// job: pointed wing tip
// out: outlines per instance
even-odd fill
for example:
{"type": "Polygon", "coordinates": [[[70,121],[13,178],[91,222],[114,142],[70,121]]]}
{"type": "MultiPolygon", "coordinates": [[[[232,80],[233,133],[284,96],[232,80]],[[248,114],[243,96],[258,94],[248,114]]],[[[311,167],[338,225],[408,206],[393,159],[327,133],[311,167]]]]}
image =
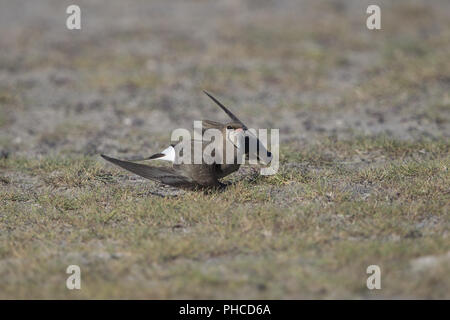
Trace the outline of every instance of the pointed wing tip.
{"type": "Polygon", "coordinates": [[[239,122],[243,127],[245,131],[246,130],[248,129],[246,125],[229,110],[220,102],[214,97],[206,91],[204,89],[203,92],[215,102],[233,121],[239,122]]]}
{"type": "Polygon", "coordinates": [[[115,160],[117,160],[104,154],[100,154],[101,157],[109,162],[114,163],[115,160]]]}
{"type": "Polygon", "coordinates": [[[150,160],[157,159],[165,156],[165,154],[163,153],[157,153],[151,156],[144,160],[148,160],[146,159],[150,160]]]}

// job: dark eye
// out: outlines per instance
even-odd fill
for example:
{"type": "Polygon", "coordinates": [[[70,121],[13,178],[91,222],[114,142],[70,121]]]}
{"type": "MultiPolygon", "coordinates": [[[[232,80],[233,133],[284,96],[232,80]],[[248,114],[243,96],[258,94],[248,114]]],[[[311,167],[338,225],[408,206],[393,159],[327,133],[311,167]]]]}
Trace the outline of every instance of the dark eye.
{"type": "Polygon", "coordinates": [[[231,129],[230,130],[234,128],[230,125],[229,126],[228,124],[227,129],[231,129]]]}

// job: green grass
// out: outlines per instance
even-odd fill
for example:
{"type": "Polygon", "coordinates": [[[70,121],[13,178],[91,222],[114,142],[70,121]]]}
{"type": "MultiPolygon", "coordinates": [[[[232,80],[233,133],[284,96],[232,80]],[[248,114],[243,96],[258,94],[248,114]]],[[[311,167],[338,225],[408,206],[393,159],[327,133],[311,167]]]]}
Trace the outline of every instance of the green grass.
{"type": "Polygon", "coordinates": [[[301,151],[294,146],[286,146],[289,156],[283,152],[281,169],[275,176],[261,177],[252,172],[229,178],[236,182],[225,191],[210,194],[187,192],[167,197],[153,196],[154,184],[129,181],[127,174],[95,158],[87,157],[10,158],[0,160],[0,204],[0,261],[1,297],[42,298],[271,298],[396,297],[448,298],[450,264],[441,262],[425,273],[417,274],[412,267],[414,259],[424,256],[444,256],[450,249],[447,235],[449,227],[449,146],[447,141],[401,142],[384,137],[366,138],[361,136],[351,140],[323,139],[301,151]],[[70,264],[78,264],[82,271],[82,291],[70,291],[65,288],[65,268],[70,264]],[[367,265],[378,264],[382,270],[382,290],[373,293],[365,287],[367,265]],[[355,161],[355,155],[365,158],[361,165],[355,161]],[[34,181],[31,189],[26,181],[34,181]]]}
{"type": "MultiPolygon", "coordinates": [[[[450,58],[450,19],[445,0],[431,7],[426,1],[386,1],[382,7],[382,31],[368,31],[364,4],[357,1],[342,4],[331,1],[294,1],[272,2],[238,1],[227,7],[195,1],[178,4],[183,16],[176,10],[164,10],[164,1],[135,2],[128,11],[137,23],[106,23],[124,15],[120,1],[109,1],[107,12],[98,4],[87,8],[91,14],[88,25],[78,34],[42,32],[38,19],[45,20],[44,29],[59,30],[61,22],[44,17],[5,18],[7,51],[0,56],[0,210],[0,298],[450,298],[449,185],[450,58]],[[280,128],[280,170],[275,176],[259,176],[256,169],[246,167],[226,179],[233,183],[225,192],[197,193],[167,189],[114,167],[93,154],[103,152],[120,157],[161,151],[175,127],[187,127],[195,118],[227,119],[201,92],[210,90],[250,127],[280,128]],[[82,272],[82,291],[66,290],[66,269],[69,264],[79,264],[82,272]],[[366,268],[375,263],[382,269],[382,291],[368,291],[366,268]],[[150,19],[140,19],[147,13],[157,13],[150,19]],[[421,256],[432,262],[421,266],[421,256]]],[[[42,1],[47,15],[57,15],[66,8],[42,1]]],[[[5,10],[22,11],[11,0],[5,10]]]]}

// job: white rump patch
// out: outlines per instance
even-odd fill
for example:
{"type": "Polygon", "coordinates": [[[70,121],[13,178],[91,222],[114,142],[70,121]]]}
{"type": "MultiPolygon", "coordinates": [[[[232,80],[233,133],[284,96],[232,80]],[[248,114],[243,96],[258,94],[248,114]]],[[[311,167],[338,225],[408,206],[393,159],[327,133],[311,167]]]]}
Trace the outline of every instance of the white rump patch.
{"type": "Polygon", "coordinates": [[[175,160],[175,151],[174,147],[170,146],[169,147],[162,151],[161,153],[165,155],[164,156],[160,158],[157,158],[157,160],[164,160],[172,162],[176,161],[175,160]]]}

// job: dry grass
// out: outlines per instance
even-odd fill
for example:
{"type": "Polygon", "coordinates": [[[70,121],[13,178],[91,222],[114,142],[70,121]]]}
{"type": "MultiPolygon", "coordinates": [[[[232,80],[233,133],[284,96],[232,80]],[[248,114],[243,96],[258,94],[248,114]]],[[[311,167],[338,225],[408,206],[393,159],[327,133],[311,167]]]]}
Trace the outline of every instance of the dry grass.
{"type": "Polygon", "coordinates": [[[2,297],[109,298],[249,298],[423,297],[428,298],[447,297],[449,261],[437,263],[424,273],[415,272],[411,262],[416,258],[429,255],[438,257],[448,252],[450,160],[448,142],[404,143],[384,138],[360,138],[350,141],[338,141],[332,145],[328,139],[302,152],[291,151],[288,159],[283,159],[280,172],[276,176],[262,177],[250,172],[239,175],[236,183],[221,193],[205,194],[190,192],[164,197],[152,195],[145,181],[136,183],[120,170],[106,166],[96,158],[48,158],[38,159],[12,158],[1,161],[2,183],[0,198],[2,206],[0,251],[2,287],[2,297]],[[378,264],[382,269],[383,290],[370,293],[365,287],[365,268],[371,264],[378,264]],[[76,292],[65,289],[65,268],[71,263],[82,267],[82,291],[76,292]],[[20,183],[26,178],[35,181],[32,186],[20,183]]]}
{"type": "Polygon", "coordinates": [[[0,218],[0,298],[450,298],[449,182],[450,82],[450,13],[448,1],[436,0],[432,7],[425,1],[378,1],[382,9],[382,31],[370,31],[365,28],[367,1],[169,1],[135,1],[124,9],[122,1],[78,1],[84,12],[82,32],[68,32],[61,23],[65,2],[48,0],[28,1],[29,10],[22,10],[23,0],[5,2],[0,21],[0,218]],[[274,176],[262,177],[249,167],[228,178],[233,184],[223,192],[210,194],[183,192],[155,184],[108,165],[97,156],[102,152],[119,157],[157,152],[168,143],[171,130],[179,127],[190,128],[196,119],[223,120],[227,118],[200,92],[205,89],[214,93],[251,127],[280,128],[280,171],[274,176]],[[82,267],[82,291],[67,291],[65,268],[72,263],[82,267]],[[382,290],[370,292],[366,287],[366,268],[375,263],[382,269],[382,290]]]}

